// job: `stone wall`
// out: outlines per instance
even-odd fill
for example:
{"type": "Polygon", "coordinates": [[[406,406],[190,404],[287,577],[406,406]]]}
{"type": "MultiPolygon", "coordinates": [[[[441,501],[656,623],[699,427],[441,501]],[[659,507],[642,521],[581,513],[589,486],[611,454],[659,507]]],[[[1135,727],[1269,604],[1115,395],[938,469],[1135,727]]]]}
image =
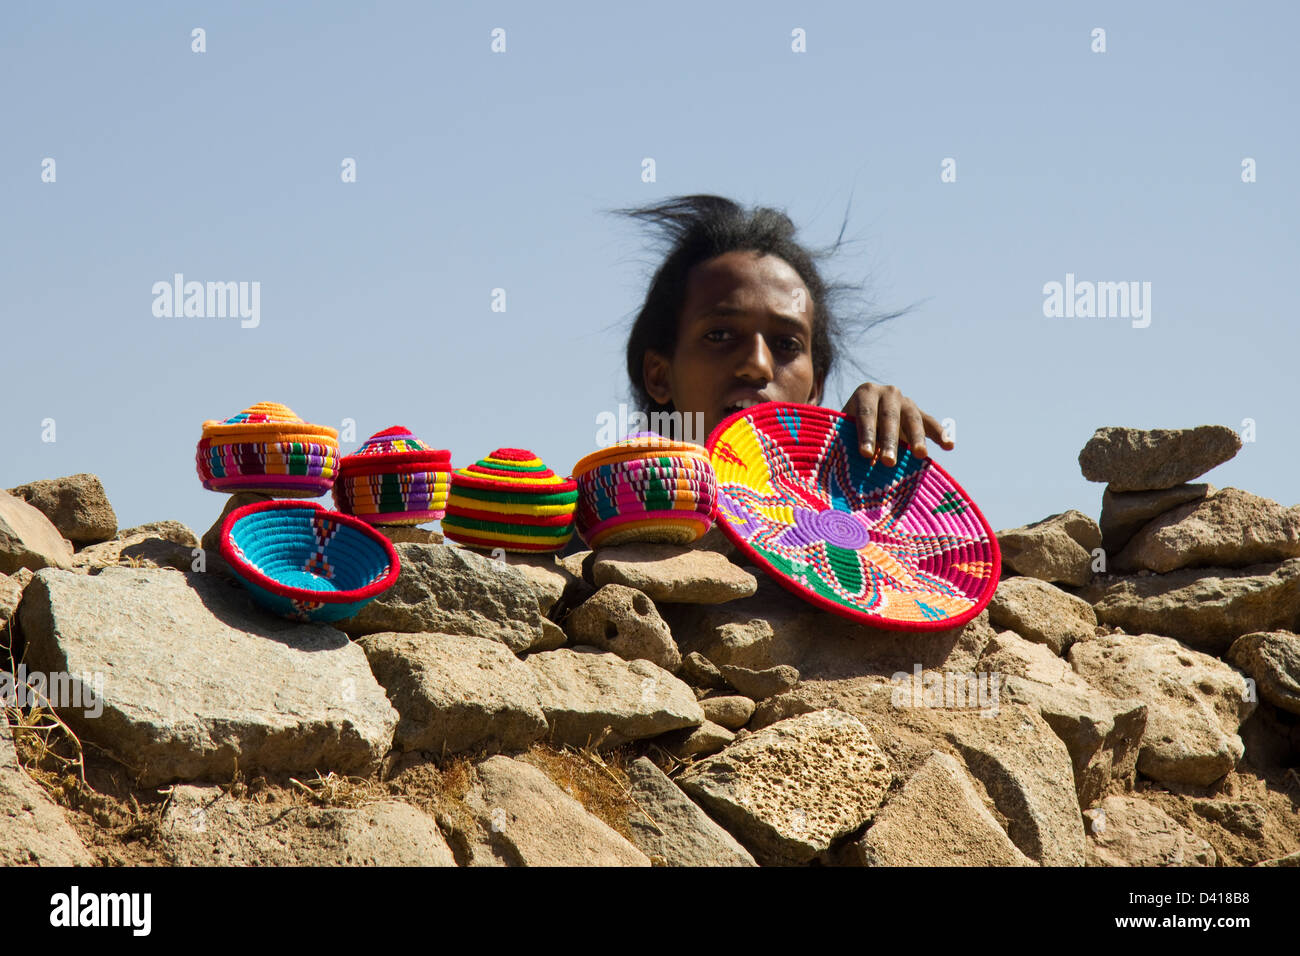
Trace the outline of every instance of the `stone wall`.
{"type": "Polygon", "coordinates": [[[88,757],[129,778],[118,797],[149,803],[150,824],[104,837],[105,801],[92,784],[56,785],[21,745],[23,709],[8,707],[0,739],[0,862],[46,864],[119,862],[133,840],[153,863],[515,865],[1239,865],[1298,862],[1300,835],[1293,808],[1300,791],[1300,508],[1193,481],[1241,447],[1232,430],[1212,427],[1177,431],[1099,430],[1079,456],[1085,478],[1106,482],[1098,520],[1073,510],[1000,533],[1004,576],[988,609],[963,627],[921,634],[868,629],[806,605],[742,561],[717,529],[691,548],[631,544],[573,556],[490,558],[415,530],[397,536],[403,572],[396,586],[338,627],[282,621],[254,605],[204,538],[169,520],[122,531],[94,475],[37,482],[0,494],[0,625],[14,654],[7,677],[70,673],[82,697],[55,710],[88,757]],[[310,795],[285,809],[257,796],[280,788],[310,795]],[[579,761],[605,788],[583,785],[564,761],[579,761]],[[417,780],[437,780],[438,799],[423,799],[417,780]]]}

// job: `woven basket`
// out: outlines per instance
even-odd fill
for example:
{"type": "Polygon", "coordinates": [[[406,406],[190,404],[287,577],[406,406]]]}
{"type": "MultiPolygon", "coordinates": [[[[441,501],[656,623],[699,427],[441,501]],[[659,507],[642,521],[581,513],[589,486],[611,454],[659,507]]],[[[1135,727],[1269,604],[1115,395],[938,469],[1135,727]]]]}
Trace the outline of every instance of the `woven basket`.
{"type": "Polygon", "coordinates": [[[316,497],[330,490],[338,468],[337,431],[331,427],[307,424],[283,404],[262,402],[222,421],[205,421],[196,452],[197,472],[205,489],[223,492],[259,492],[284,497],[316,497]]]}
{"type": "Polygon", "coordinates": [[[396,581],[400,568],[398,556],[390,541],[361,521],[311,502],[271,501],[248,504],[231,512],[222,524],[220,553],[253,596],[264,607],[287,618],[303,621],[336,621],[349,618],[396,581]]]}
{"type": "Polygon", "coordinates": [[[573,480],[558,476],[529,450],[502,447],[473,465],[454,471],[441,530],[447,538],[470,548],[519,552],[548,553],[562,549],[572,537],[577,490],[573,480]]]}
{"type": "Polygon", "coordinates": [[[712,432],[707,443],[718,478],[717,516],[728,539],[785,588],[821,608],[871,626],[900,630],[934,630],[958,627],[979,614],[995,593],[1000,574],[1000,552],[995,534],[971,498],[944,469],[931,460],[914,458],[906,442],[900,442],[898,462],[891,467],[862,458],[856,422],[843,414],[819,406],[765,402],[729,416],[712,432]]]}
{"type": "Polygon", "coordinates": [[[580,496],[576,515],[578,535],[592,548],[636,541],[689,544],[710,530],[716,499],[716,478],[703,447],[664,439],[656,435],[640,433],[582,458],[573,468],[580,496]]]}
{"type": "Polygon", "coordinates": [[[450,484],[450,451],[431,448],[402,426],[394,426],[369,437],[357,451],[341,460],[333,491],[336,507],[344,513],[354,515],[369,524],[386,526],[417,525],[444,517],[450,484]]]}

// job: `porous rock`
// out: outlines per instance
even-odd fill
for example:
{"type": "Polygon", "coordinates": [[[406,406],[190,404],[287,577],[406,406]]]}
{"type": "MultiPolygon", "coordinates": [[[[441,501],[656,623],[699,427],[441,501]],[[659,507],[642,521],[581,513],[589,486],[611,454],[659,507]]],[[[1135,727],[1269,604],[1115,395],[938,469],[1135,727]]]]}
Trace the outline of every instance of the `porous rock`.
{"type": "Polygon", "coordinates": [[[1083,812],[1089,832],[1088,849],[1088,865],[1146,867],[1169,866],[1215,866],[1217,857],[1210,844],[1179,824],[1156,805],[1134,797],[1113,795],[1102,801],[1099,806],[1083,812]]]}
{"type": "Polygon", "coordinates": [[[1101,636],[1070,648],[1069,659],[1074,668],[1087,682],[1116,697],[1135,698],[1147,704],[1147,721],[1137,764],[1138,771],[1151,778],[1165,782],[1207,786],[1234,769],[1245,751],[1237,731],[1256,705],[1246,698],[1243,675],[1218,659],[1189,648],[1170,638],[1151,634],[1101,636]]]}
{"type": "Polygon", "coordinates": [[[646,659],[671,672],[677,671],[681,665],[681,655],[668,626],[659,615],[652,600],[642,591],[618,583],[610,583],[602,586],[589,598],[567,615],[563,629],[576,643],[594,646],[614,653],[627,660],[646,659]]]}
{"type": "Polygon", "coordinates": [[[780,721],[740,740],[713,756],[697,762],[677,777],[678,784],[737,837],[763,865],[797,865],[809,862],[838,839],[861,827],[877,809],[892,778],[891,763],[862,722],[843,712],[827,709],[780,721]]]}

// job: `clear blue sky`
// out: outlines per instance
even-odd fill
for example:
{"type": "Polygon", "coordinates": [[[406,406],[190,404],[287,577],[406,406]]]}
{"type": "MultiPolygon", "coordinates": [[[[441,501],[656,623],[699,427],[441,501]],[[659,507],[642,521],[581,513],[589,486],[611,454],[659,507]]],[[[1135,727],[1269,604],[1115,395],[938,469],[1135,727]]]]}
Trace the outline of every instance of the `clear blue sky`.
{"type": "MultiPolygon", "coordinates": [[[[830,275],[870,283],[880,308],[916,307],[856,351],[875,380],[896,384],[926,411],[956,420],[956,451],[932,450],[1000,529],[1073,508],[1097,516],[1103,487],[1081,478],[1076,455],[1097,426],[1180,427],[1255,419],[1258,439],[1207,479],[1296,504],[1296,305],[1300,8],[1291,3],[869,4],[834,3],[473,4],[5,3],[0,9],[0,487],[87,470],[100,474],[123,526],[174,517],[203,532],[225,499],[200,487],[192,459],[202,423],[262,400],[285,402],[313,423],[357,421],[357,438],[403,423],[465,465],[499,446],[531,447],[562,474],[596,445],[596,415],[627,399],[621,350],[655,262],[641,228],[601,210],[703,191],[785,208],[811,244],[833,241],[852,194],[848,249],[830,275]],[[180,272],[189,279],[261,282],[260,326],[242,329],[237,319],[156,319],[151,286],[180,272]],[[1151,282],[1151,323],[1043,316],[1043,286],[1070,273],[1082,280],[1151,282]],[[357,183],[339,181],[343,158],[356,158],[357,183]],[[508,312],[491,311],[491,289],[506,288],[508,312]],[[1242,158],[1256,159],[1258,182],[1241,182],[1242,158]],[[491,30],[506,30],[507,53],[491,53],[491,30]],[[657,182],[641,182],[642,158],[656,159],[657,182]],[[944,158],[957,160],[957,182],[939,181],[944,158]],[[206,29],[206,53],[191,52],[192,28],[206,29]],[[1093,27],[1106,29],[1106,53],[1091,52],[1093,27]],[[806,30],[807,53],[791,52],[793,29],[806,30]],[[56,183],[40,181],[44,158],[56,160],[56,183]],[[41,441],[45,418],[56,420],[55,442],[41,441]]],[[[855,382],[840,381],[827,401],[842,403],[855,382]]]]}

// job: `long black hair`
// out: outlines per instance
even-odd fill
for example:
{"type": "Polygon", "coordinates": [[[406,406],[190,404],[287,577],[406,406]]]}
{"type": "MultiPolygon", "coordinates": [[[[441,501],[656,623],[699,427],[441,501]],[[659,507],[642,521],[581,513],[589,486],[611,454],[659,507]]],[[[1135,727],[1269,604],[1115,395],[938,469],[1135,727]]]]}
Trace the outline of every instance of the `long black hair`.
{"type": "Polygon", "coordinates": [[[643,304],[631,328],[626,347],[627,371],[634,403],[647,414],[673,411],[672,406],[656,402],[644,387],[643,360],[648,349],[670,357],[675,351],[680,316],[692,267],[730,251],[751,251],[778,256],[799,274],[813,301],[811,355],[815,380],[828,387],[831,374],[836,370],[847,328],[852,326],[861,333],[903,314],[907,310],[873,315],[864,307],[849,314],[840,304],[847,295],[862,295],[866,283],[826,283],[817,264],[833,256],[843,244],[848,208],[834,245],[824,249],[810,249],[796,239],[796,226],[784,211],[759,205],[748,210],[730,199],[706,193],[677,197],[642,207],[608,210],[652,225],[666,249],[666,257],[654,275],[643,304]]]}

